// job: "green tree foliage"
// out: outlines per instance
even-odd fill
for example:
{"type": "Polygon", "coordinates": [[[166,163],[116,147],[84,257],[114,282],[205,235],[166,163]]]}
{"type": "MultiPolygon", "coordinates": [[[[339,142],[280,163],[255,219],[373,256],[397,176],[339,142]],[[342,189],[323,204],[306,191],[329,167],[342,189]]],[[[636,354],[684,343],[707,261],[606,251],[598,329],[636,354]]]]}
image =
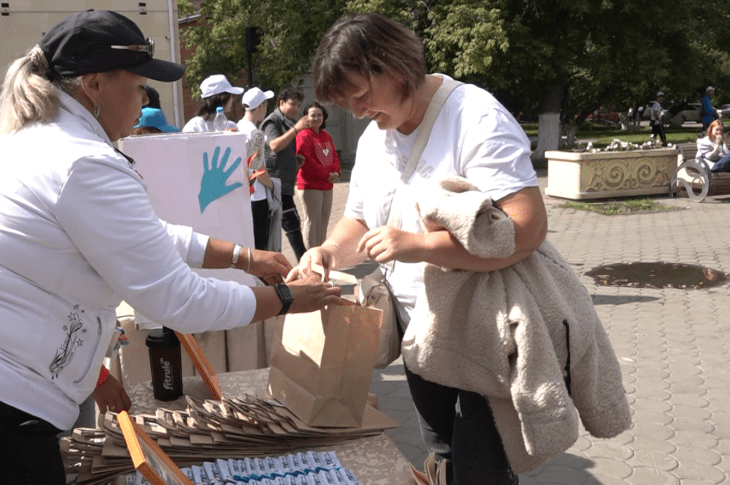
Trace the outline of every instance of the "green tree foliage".
{"type": "MultiPolygon", "coordinates": [[[[717,101],[723,100],[723,88],[730,93],[730,3],[726,0],[665,0],[659,3],[646,0],[258,0],[205,0],[201,12],[204,20],[199,27],[189,29],[182,38],[186,45],[198,47],[188,66],[188,79],[194,86],[210,73],[221,72],[238,79],[246,67],[245,26],[256,25],[263,29],[261,51],[254,56],[254,83],[277,90],[306,73],[322,34],[336,19],[348,12],[377,12],[397,20],[416,31],[424,41],[429,68],[490,89],[509,109],[535,115],[540,111],[561,111],[565,122],[573,122],[575,113],[588,113],[602,104],[622,109],[648,102],[659,88],[667,92],[667,100],[683,98],[694,102],[708,83],[719,86],[717,101]]],[[[182,12],[187,0],[179,0],[182,12]]]]}
{"type": "MultiPolygon", "coordinates": [[[[640,0],[350,0],[347,8],[354,11],[373,11],[401,20],[420,34],[426,46],[427,60],[432,70],[448,73],[461,79],[482,85],[494,93],[510,110],[535,115],[539,113],[562,113],[562,121],[572,125],[603,104],[621,110],[647,103],[660,88],[668,93],[667,100],[697,101],[707,84],[720,85],[716,104],[722,103],[722,85],[730,92],[730,28],[730,1],[665,0],[661,2],[640,0]]],[[[561,130],[551,130],[557,137],[561,130]]]]}
{"type": "MultiPolygon", "coordinates": [[[[231,79],[241,78],[247,69],[246,26],[258,26],[261,30],[261,42],[256,53],[252,55],[254,84],[277,91],[307,73],[322,34],[342,13],[344,3],[340,0],[205,0],[200,11],[201,19],[198,25],[187,29],[181,40],[187,48],[196,47],[195,52],[187,64],[186,79],[194,87],[194,95],[199,96],[197,85],[210,74],[223,73],[231,79]]],[[[193,8],[188,0],[178,0],[179,11],[189,14],[193,8]]]]}

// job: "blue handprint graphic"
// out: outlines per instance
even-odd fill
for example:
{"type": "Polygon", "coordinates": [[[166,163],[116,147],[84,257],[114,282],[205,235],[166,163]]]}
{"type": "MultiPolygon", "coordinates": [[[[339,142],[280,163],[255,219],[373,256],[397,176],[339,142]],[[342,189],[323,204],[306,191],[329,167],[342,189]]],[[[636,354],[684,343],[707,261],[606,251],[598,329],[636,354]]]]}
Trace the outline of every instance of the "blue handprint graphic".
{"type": "Polygon", "coordinates": [[[231,151],[231,147],[227,147],[219,164],[218,159],[220,152],[220,146],[215,148],[210,166],[208,162],[208,153],[204,151],[203,155],[204,173],[201,182],[201,189],[198,196],[199,200],[201,215],[210,203],[243,185],[240,181],[230,185],[225,185],[230,176],[241,163],[241,157],[237,158],[231,167],[227,171],[225,168],[231,151]]]}

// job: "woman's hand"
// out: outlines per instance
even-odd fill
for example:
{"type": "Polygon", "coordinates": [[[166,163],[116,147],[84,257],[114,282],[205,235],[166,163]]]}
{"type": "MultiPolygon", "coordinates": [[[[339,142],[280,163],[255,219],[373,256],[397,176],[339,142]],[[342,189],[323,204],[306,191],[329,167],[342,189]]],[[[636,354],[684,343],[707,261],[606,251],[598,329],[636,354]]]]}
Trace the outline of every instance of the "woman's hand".
{"type": "Polygon", "coordinates": [[[330,243],[322,246],[312,248],[305,253],[301,258],[298,266],[291,271],[288,276],[286,282],[292,282],[302,278],[315,277],[319,277],[322,282],[329,282],[329,271],[336,268],[336,255],[338,251],[337,247],[330,243]],[[324,274],[321,274],[312,268],[313,263],[323,268],[324,274]]]}
{"type": "Polygon", "coordinates": [[[336,172],[330,172],[329,176],[327,180],[330,183],[334,183],[338,181],[340,177],[340,174],[336,172]]]}
{"type": "Polygon", "coordinates": [[[93,392],[92,395],[96,403],[99,408],[99,412],[103,414],[108,410],[114,412],[120,412],[124,410],[129,410],[132,404],[131,400],[120,382],[109,374],[102,384],[98,385],[93,392]]]}
{"type": "Polygon", "coordinates": [[[248,267],[248,273],[261,278],[268,284],[271,285],[284,282],[284,278],[292,270],[292,266],[284,255],[278,252],[264,251],[263,250],[251,249],[251,258],[250,267],[248,267]]]}
{"type": "Polygon", "coordinates": [[[360,240],[357,247],[357,252],[365,252],[368,258],[379,263],[386,263],[395,260],[408,263],[414,263],[424,261],[424,253],[427,249],[425,235],[400,230],[386,225],[368,231],[360,240]]]}
{"type": "Polygon", "coordinates": [[[288,313],[303,313],[315,311],[329,305],[337,305],[341,304],[341,288],[329,282],[324,282],[319,274],[314,273],[310,275],[306,275],[287,283],[294,299],[288,313]]]}

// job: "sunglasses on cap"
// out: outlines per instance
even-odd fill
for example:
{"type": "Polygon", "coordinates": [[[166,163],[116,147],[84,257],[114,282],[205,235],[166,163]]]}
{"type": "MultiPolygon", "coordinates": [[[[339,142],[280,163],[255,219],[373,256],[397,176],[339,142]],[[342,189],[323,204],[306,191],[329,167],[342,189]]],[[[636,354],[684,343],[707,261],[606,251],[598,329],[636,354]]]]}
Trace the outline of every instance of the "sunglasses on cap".
{"type": "Polygon", "coordinates": [[[153,38],[148,37],[145,44],[123,45],[110,45],[109,47],[112,49],[128,50],[132,51],[145,52],[147,53],[150,59],[152,59],[154,55],[155,46],[153,38]]]}

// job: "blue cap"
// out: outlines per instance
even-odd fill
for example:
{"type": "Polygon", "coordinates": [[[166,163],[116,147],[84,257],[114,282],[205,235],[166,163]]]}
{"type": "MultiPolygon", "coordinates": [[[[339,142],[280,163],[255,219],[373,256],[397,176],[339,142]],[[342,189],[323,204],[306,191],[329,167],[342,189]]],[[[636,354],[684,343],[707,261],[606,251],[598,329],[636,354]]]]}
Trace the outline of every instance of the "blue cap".
{"type": "Polygon", "coordinates": [[[181,131],[176,127],[168,124],[164,114],[161,109],[145,107],[147,108],[142,108],[142,114],[137,125],[133,128],[150,127],[156,128],[166,133],[181,131]]]}

